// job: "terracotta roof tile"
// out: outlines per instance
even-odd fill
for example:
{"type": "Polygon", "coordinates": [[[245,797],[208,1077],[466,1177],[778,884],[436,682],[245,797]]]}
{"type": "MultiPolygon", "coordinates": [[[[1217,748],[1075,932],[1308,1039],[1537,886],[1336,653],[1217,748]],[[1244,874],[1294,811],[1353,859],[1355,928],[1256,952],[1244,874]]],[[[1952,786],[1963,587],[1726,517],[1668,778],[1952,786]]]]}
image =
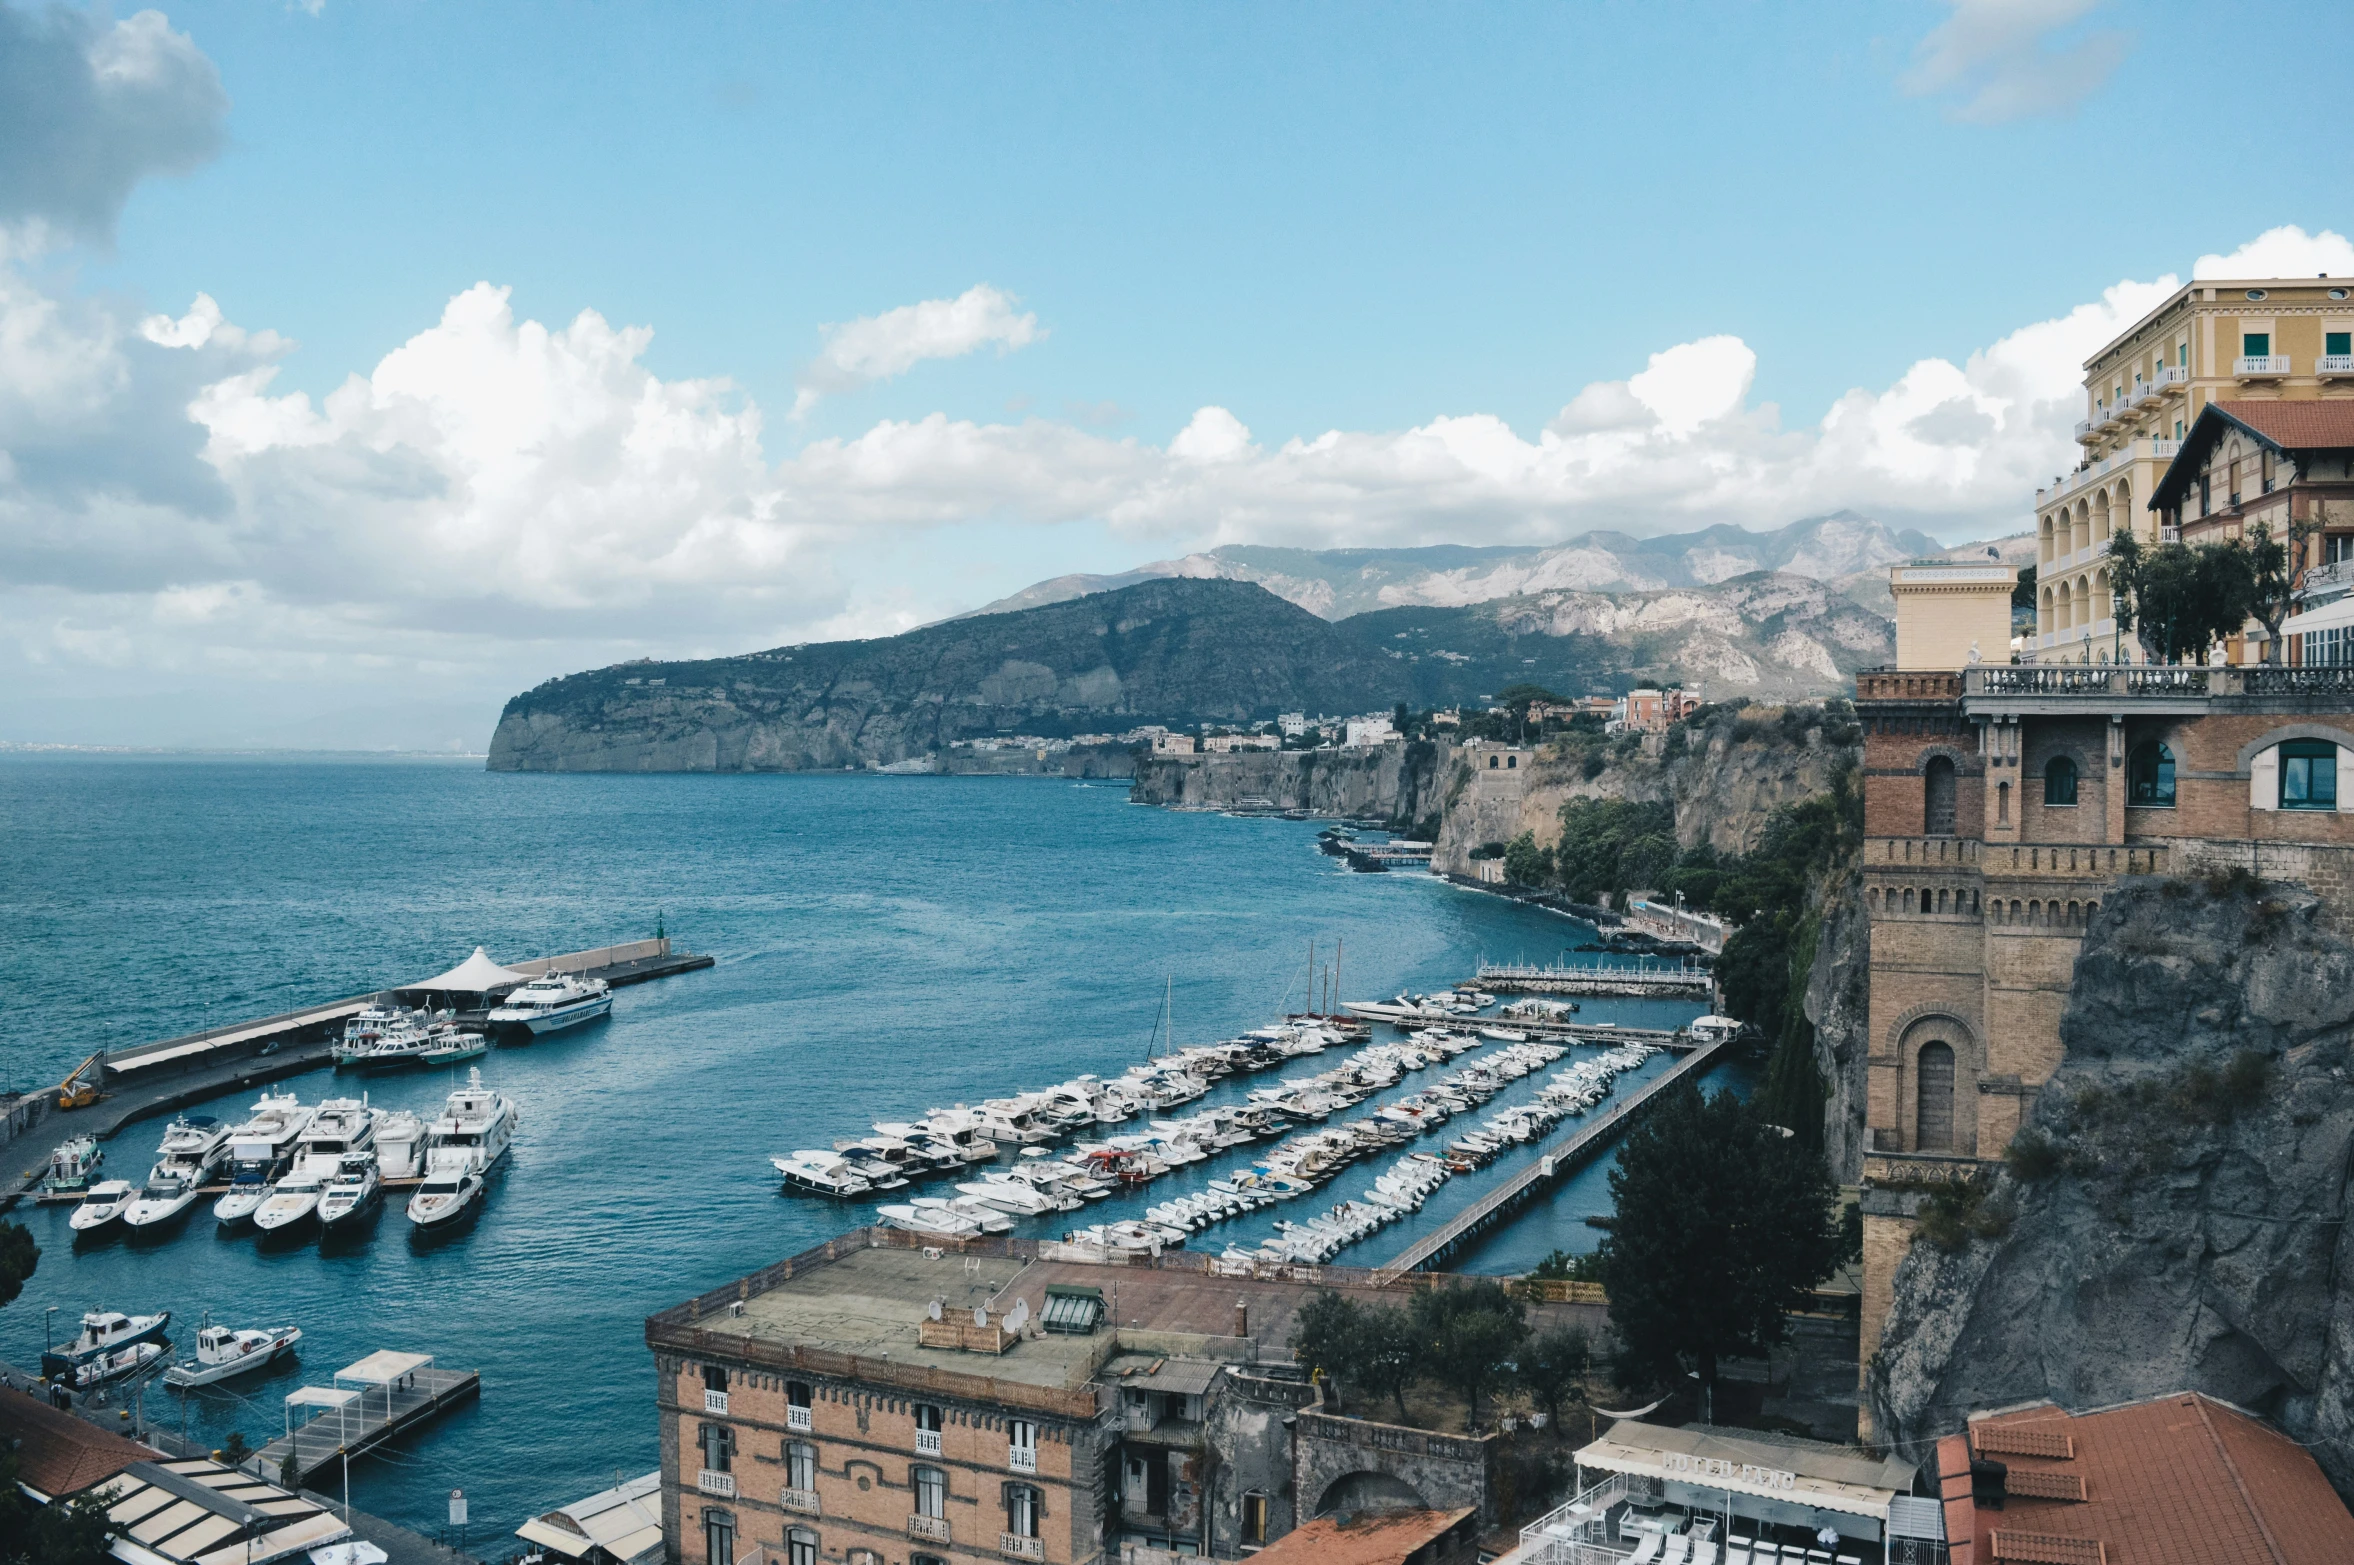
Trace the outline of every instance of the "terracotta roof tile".
{"type": "Polygon", "coordinates": [[[2218,400],[2212,406],[2284,447],[2294,449],[2354,446],[2354,399],[2328,398],[2307,400],[2240,399],[2218,400]]]}
{"type": "Polygon", "coordinates": [[[40,1399],[8,1388],[0,1388],[0,1439],[17,1443],[20,1480],[48,1496],[70,1495],[121,1472],[136,1462],[156,1460],[157,1453],[115,1434],[107,1432],[70,1413],[56,1410],[40,1399]]]}
{"type": "Polygon", "coordinates": [[[1322,1516],[1298,1527],[1252,1557],[1256,1565],[1397,1565],[1475,1513],[1470,1508],[1449,1511],[1409,1510],[1360,1515],[1344,1522],[1339,1516],[1322,1516]]]}

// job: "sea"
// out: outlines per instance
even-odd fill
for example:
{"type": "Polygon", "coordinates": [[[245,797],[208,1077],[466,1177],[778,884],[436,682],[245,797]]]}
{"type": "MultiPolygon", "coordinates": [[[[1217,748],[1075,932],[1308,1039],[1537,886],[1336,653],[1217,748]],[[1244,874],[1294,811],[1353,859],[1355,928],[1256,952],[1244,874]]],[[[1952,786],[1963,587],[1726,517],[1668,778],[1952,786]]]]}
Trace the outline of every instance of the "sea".
{"type": "MultiPolygon", "coordinates": [[[[476,1217],[457,1235],[421,1242],[393,1202],[359,1234],[283,1242],[217,1231],[205,1201],[162,1237],[74,1242],[63,1206],[17,1206],[41,1250],[38,1272],[0,1316],[0,1360],[25,1370],[88,1309],[169,1310],[184,1352],[198,1322],[302,1328],[300,1360],[189,1396],[150,1386],[138,1416],[216,1447],[235,1430],[257,1447],[284,1427],[287,1394],[381,1348],[481,1373],[482,1397],[349,1467],[350,1503],[432,1535],[444,1528],[449,1490],[467,1491],[471,1549],[492,1556],[522,1521],[657,1465],[657,1427],[644,1317],[866,1221],[872,1209],[781,1193],[770,1156],[866,1133],[871,1123],[1125,1067],[1167,1047],[1231,1036],[1308,1005],[1338,960],[1342,1000],[1384,999],[1468,979],[1481,961],[1577,960],[1590,926],[1416,873],[1355,874],[1315,849],[1315,824],[1132,806],[1123,785],[1020,778],[489,774],[477,759],[0,754],[0,1073],[19,1090],[53,1084],[86,1055],[365,992],[446,969],[479,945],[505,961],[664,934],[717,966],[617,991],[611,1019],[483,1058],[483,1078],[520,1104],[521,1134],[476,1217]]],[[[1608,1207],[1606,1155],[1457,1265],[1474,1273],[1524,1272],[1554,1249],[1591,1250],[1608,1207]]],[[[346,1089],[430,1115],[463,1070],[351,1078],[322,1069],[274,1086],[313,1101],[346,1089]]],[[[1420,1214],[1336,1256],[1339,1264],[1380,1265],[1534,1151],[1446,1185],[1420,1214]]],[[[1126,1196],[1020,1225],[1035,1236],[1142,1211],[1243,1161],[1241,1148],[1126,1196]]],[[[1245,1245],[1372,1182],[1366,1162],[1319,1193],[1196,1235],[1195,1248],[1245,1245]]],[[[1586,1019],[1665,1027],[1699,1014],[1693,1003],[1588,1000],[1586,1019]]],[[[164,1122],[137,1121],[107,1146],[109,1176],[141,1177],[164,1122]]],[[[11,1173],[37,1168],[70,1117],[8,1146],[11,1173]]],[[[235,1121],[252,1100],[246,1093],[189,1108],[235,1121]]],[[[1710,1085],[1747,1094],[1750,1067],[1728,1063],[1710,1085]]],[[[1500,1094],[1496,1107],[1532,1095],[1542,1072],[1500,1094]]],[[[1238,1096],[1259,1078],[1229,1078],[1208,1102],[1238,1096]]],[[[1400,1094],[1445,1074],[1444,1066],[1402,1080],[1400,1094]]]]}

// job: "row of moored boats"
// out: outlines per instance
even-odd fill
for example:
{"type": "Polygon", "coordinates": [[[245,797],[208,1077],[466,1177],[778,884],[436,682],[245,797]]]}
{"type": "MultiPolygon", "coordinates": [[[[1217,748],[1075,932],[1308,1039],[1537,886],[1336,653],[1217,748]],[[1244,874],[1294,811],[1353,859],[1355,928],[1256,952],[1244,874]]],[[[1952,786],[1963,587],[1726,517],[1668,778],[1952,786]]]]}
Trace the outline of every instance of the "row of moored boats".
{"type": "MultiPolygon", "coordinates": [[[[170,1310],[148,1315],[130,1315],[117,1311],[93,1311],[83,1314],[79,1332],[65,1344],[44,1349],[42,1374],[78,1392],[87,1392],[155,1367],[171,1350],[164,1333],[171,1320],[170,1310]]],[[[297,1327],[235,1328],[213,1325],[208,1318],[198,1330],[194,1357],[162,1368],[164,1384],[181,1390],[210,1385],[257,1370],[292,1354],[303,1335],[297,1327]]]]}
{"type": "Polygon", "coordinates": [[[75,1136],[53,1153],[45,1189],[56,1195],[80,1194],[69,1223],[77,1233],[161,1228],[182,1218],[201,1196],[227,1182],[211,1208],[222,1227],[251,1226],[263,1234],[313,1223],[323,1232],[358,1223],[380,1205],[387,1180],[416,1181],[405,1211],[410,1222],[425,1230],[450,1224],[474,1207],[492,1170],[508,1152],[520,1118],[514,1101],[483,1084],[477,1067],[430,1122],[409,1110],[386,1110],[347,1096],[305,1106],[292,1094],[264,1094],[237,1126],[204,1115],[182,1115],[166,1128],[154,1166],[143,1183],[96,1178],[104,1155],[91,1136],[75,1136]]]}
{"type": "Polygon", "coordinates": [[[532,979],[507,994],[499,1004],[477,1018],[462,1018],[456,1011],[407,1008],[391,1004],[372,1004],[346,1019],[343,1035],[330,1047],[337,1068],[389,1069],[413,1066],[451,1065],[482,1057],[494,1036],[508,1043],[522,1043],[608,1015],[613,1001],[605,980],[557,972],[532,979]]]}

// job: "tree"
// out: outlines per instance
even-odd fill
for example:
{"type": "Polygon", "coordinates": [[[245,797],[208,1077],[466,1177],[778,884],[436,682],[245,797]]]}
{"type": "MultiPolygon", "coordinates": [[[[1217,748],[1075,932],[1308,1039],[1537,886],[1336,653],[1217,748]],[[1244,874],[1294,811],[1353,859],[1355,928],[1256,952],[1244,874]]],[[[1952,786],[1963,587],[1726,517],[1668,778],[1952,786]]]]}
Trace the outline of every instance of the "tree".
{"type": "Polygon", "coordinates": [[[1312,1295],[1295,1318],[1289,1342],[1297,1362],[1370,1396],[1387,1396],[1395,1403],[1401,1422],[1407,1417],[1403,1394],[1421,1374],[1420,1337],[1404,1310],[1360,1305],[1327,1288],[1312,1295]]]}
{"type": "Polygon", "coordinates": [[[1512,883],[1531,886],[1540,885],[1549,878],[1552,866],[1552,850],[1539,849],[1532,832],[1524,831],[1507,845],[1503,856],[1506,879],[1512,883]]]}
{"type": "Polygon", "coordinates": [[[1431,1369],[1467,1395],[1467,1421],[1476,1428],[1480,1394],[1507,1377],[1518,1349],[1529,1335],[1524,1306],[1493,1280],[1435,1286],[1417,1295],[1412,1306],[1416,1337],[1431,1369]]]}
{"type": "Polygon", "coordinates": [[[28,1229],[17,1222],[0,1222],[0,1308],[10,1303],[20,1295],[24,1283],[36,1273],[40,1253],[28,1229]]]}
{"type": "Polygon", "coordinates": [[[1667,1090],[1626,1137],[1608,1182],[1616,1207],[1613,1227],[1600,1246],[1623,1379],[1662,1382],[1690,1367],[1701,1379],[1704,1418],[1710,1416],[1721,1359],[1760,1354],[1785,1339],[1786,1316],[1835,1270],[1841,1246],[1831,1210],[1836,1187],[1822,1158],[1726,1092],[1706,1098],[1688,1081],[1667,1090]]]}
{"type": "Polygon", "coordinates": [[[1296,1361],[1311,1371],[1320,1369],[1331,1375],[1340,1374],[1353,1336],[1358,1306],[1332,1289],[1322,1289],[1312,1294],[1296,1313],[1288,1344],[1296,1361]]]}
{"type": "Polygon", "coordinates": [[[2132,628],[2148,659],[2159,662],[2203,661],[2212,643],[2239,631],[2255,613],[2258,578],[2257,559],[2242,540],[2193,547],[2173,542],[2145,548],[2129,529],[2112,537],[2110,554],[2112,609],[2121,630],[2132,628]]]}
{"type": "Polygon", "coordinates": [[[1575,901],[1613,900],[1635,885],[1654,890],[1676,861],[1673,805],[1664,802],[1644,803],[1622,800],[1574,799],[1561,808],[1562,836],[1554,851],[1555,867],[1563,885],[1575,901]]]}
{"type": "Polygon", "coordinates": [[[1533,1336],[1522,1350],[1518,1362],[1518,1380],[1547,1412],[1550,1424],[1559,1426],[1561,1402],[1580,1385],[1592,1361],[1591,1345],[1587,1333],[1578,1326],[1558,1326],[1533,1336]]]}
{"type": "Polygon", "coordinates": [[[2249,530],[2245,542],[2249,580],[2249,615],[2266,627],[2265,662],[2278,662],[2285,651],[2281,628],[2294,603],[2294,594],[2298,573],[2295,562],[2313,528],[2293,521],[2287,543],[2273,538],[2268,522],[2259,521],[2249,530]]]}

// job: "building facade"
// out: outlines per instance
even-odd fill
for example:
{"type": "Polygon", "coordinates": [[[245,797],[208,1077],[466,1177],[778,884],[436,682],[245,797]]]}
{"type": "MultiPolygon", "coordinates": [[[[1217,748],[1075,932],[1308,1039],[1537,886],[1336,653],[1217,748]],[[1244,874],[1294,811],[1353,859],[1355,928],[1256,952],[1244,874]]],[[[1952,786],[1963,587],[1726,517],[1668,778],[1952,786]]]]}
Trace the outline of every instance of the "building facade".
{"type": "Polygon", "coordinates": [[[2083,456],[2075,469],[2037,492],[2037,622],[2025,650],[2029,660],[2095,662],[2120,644],[2106,563],[2109,541],[2129,527],[2151,544],[2162,540],[2162,524],[2148,502],[2202,412],[2217,402],[2333,400],[2354,397],[2354,282],[2320,279],[2200,280],[2180,289],[2086,363],[2085,414],[2075,433],[2083,456]]]}

